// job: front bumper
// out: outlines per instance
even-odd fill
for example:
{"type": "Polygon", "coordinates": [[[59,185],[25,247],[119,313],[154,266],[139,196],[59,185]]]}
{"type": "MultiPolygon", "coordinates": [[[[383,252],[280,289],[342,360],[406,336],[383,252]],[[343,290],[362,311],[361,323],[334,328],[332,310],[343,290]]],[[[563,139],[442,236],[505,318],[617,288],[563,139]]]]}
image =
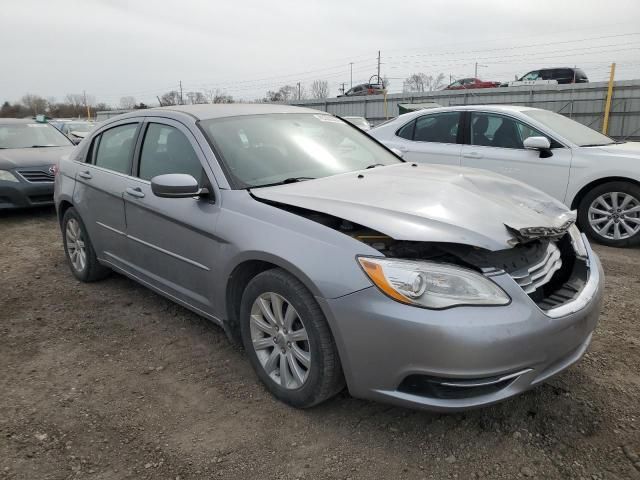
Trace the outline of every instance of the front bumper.
{"type": "Polygon", "coordinates": [[[423,309],[394,302],[373,287],[336,299],[319,299],[334,332],[349,390],[353,396],[411,407],[445,411],[454,411],[490,405],[525,391],[557,374],[580,359],[588,347],[599,316],[602,301],[604,277],[599,260],[588,245],[590,269],[588,282],[574,301],[559,308],[562,315],[543,312],[507,274],[492,277],[513,299],[509,305],[497,307],[459,307],[439,311],[423,309]]]}
{"type": "Polygon", "coordinates": [[[0,210],[23,208],[53,205],[53,201],[54,185],[53,181],[49,182],[34,183],[28,182],[20,177],[18,182],[9,182],[0,180],[0,210]]]}

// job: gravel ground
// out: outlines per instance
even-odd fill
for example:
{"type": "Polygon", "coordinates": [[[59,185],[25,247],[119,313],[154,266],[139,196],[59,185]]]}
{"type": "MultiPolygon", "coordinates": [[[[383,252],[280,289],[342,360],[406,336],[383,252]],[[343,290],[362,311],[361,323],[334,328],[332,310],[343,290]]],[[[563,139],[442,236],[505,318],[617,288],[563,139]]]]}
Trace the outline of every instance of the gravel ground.
{"type": "Polygon", "coordinates": [[[41,479],[84,478],[108,479],[275,478],[369,479],[518,478],[640,479],[640,274],[640,249],[620,250],[598,247],[608,279],[603,313],[590,350],[580,363],[531,392],[490,408],[449,415],[413,411],[351,398],[346,392],[314,409],[299,412],[274,400],[257,381],[242,351],[231,346],[220,328],[117,274],[96,284],[81,284],[71,276],[63,256],[61,238],[52,209],[0,215],[0,478],[41,479]]]}

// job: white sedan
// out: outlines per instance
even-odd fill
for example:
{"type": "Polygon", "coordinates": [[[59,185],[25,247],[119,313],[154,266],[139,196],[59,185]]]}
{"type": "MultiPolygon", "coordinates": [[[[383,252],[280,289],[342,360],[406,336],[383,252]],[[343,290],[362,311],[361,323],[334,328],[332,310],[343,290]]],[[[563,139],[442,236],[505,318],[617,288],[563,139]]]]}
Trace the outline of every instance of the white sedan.
{"type": "Polygon", "coordinates": [[[562,115],[542,109],[514,106],[479,106],[444,107],[407,113],[372,129],[369,134],[388,147],[400,151],[405,161],[457,165],[486,169],[508,176],[529,184],[557,198],[571,208],[578,210],[578,220],[580,228],[596,241],[610,246],[623,247],[640,244],[640,142],[618,142],[562,115]]]}

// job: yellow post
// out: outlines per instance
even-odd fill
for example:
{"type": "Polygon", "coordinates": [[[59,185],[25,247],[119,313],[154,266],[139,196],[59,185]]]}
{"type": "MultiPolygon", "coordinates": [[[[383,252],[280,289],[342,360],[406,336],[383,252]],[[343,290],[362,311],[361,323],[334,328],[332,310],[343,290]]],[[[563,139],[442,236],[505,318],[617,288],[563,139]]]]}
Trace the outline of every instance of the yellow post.
{"type": "Polygon", "coordinates": [[[611,64],[610,76],[604,114],[603,124],[602,129],[602,133],[606,135],[608,131],[610,110],[611,106],[613,91],[614,82],[615,68],[616,65],[615,62],[611,64]]]}

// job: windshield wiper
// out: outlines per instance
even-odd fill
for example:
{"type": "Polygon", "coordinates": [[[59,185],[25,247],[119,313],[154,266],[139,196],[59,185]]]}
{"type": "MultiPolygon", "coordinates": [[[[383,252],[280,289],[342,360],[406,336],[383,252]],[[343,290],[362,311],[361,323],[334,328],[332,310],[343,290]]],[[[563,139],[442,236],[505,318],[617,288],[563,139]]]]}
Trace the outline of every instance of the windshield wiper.
{"type": "Polygon", "coordinates": [[[54,147],[54,145],[33,145],[29,148],[43,148],[54,147]]]}
{"type": "Polygon", "coordinates": [[[593,144],[589,144],[579,145],[582,147],[595,147],[611,145],[617,143],[615,142],[609,142],[611,143],[602,144],[602,143],[593,144]]]}
{"type": "Polygon", "coordinates": [[[386,166],[383,164],[379,163],[376,163],[372,164],[366,167],[366,169],[370,169],[374,168],[378,166],[386,166]]]}
{"type": "Polygon", "coordinates": [[[299,177],[290,177],[278,182],[271,183],[267,184],[253,186],[247,187],[250,188],[257,188],[273,186],[281,185],[286,184],[295,183],[307,180],[313,180],[316,178],[314,177],[306,177],[303,176],[299,177]]]}

